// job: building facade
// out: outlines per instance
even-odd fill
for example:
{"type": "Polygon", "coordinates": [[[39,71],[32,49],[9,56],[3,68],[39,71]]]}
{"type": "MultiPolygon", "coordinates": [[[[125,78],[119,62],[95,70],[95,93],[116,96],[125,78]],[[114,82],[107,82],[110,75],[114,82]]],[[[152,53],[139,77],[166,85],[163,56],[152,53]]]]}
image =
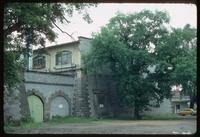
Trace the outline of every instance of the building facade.
{"type": "MultiPolygon", "coordinates": [[[[19,119],[28,114],[33,118],[35,122],[40,122],[51,119],[54,116],[71,116],[94,117],[101,117],[105,116],[110,117],[133,117],[134,113],[132,109],[119,106],[119,98],[116,93],[116,89],[115,82],[113,81],[113,77],[109,72],[102,75],[85,75],[83,72],[84,63],[82,58],[90,51],[91,47],[91,39],[83,37],[79,37],[77,41],[72,42],[48,47],[42,49],[38,49],[33,51],[33,55],[29,63],[31,67],[28,71],[24,72],[24,88],[23,86],[16,88],[18,95],[13,96],[8,98],[15,107],[12,109],[6,109],[9,104],[5,103],[4,108],[7,117],[11,116],[15,119],[19,119]],[[15,99],[14,100],[15,96],[21,99],[15,99]],[[24,92],[20,92],[22,89],[25,93],[21,95],[24,92]],[[27,100],[23,100],[26,98],[27,96],[27,100]]],[[[166,98],[159,108],[152,108],[152,111],[146,112],[151,114],[170,113],[175,112],[173,106],[175,106],[171,100],[166,100],[166,98]]]]}
{"type": "Polygon", "coordinates": [[[115,97],[115,90],[114,83],[111,75],[84,75],[82,70],[84,64],[82,58],[85,54],[87,54],[91,47],[90,43],[91,39],[83,37],[79,37],[80,40],[55,46],[47,47],[44,49],[40,49],[33,51],[32,64],[32,68],[25,72],[24,75],[25,90],[28,97],[28,102],[30,114],[35,120],[37,122],[39,122],[50,119],[54,116],[72,116],[95,117],[99,117],[104,115],[109,116],[115,115],[115,109],[117,105],[117,99],[113,99],[116,101],[111,102],[109,96],[115,97]]]}

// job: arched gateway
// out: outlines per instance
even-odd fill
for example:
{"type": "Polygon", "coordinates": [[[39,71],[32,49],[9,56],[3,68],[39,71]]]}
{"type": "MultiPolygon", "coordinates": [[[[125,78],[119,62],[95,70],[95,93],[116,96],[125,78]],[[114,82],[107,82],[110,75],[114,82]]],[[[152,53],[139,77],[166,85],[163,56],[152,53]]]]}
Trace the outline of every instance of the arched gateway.
{"type": "Polygon", "coordinates": [[[28,101],[31,117],[33,118],[34,122],[43,122],[43,117],[44,109],[43,104],[40,98],[34,95],[30,95],[29,97],[28,95],[28,101]]]}
{"type": "Polygon", "coordinates": [[[63,116],[61,117],[68,116],[69,114],[69,104],[65,98],[61,96],[56,96],[58,97],[53,98],[51,103],[50,110],[50,118],[52,118],[52,116],[63,116]]]}

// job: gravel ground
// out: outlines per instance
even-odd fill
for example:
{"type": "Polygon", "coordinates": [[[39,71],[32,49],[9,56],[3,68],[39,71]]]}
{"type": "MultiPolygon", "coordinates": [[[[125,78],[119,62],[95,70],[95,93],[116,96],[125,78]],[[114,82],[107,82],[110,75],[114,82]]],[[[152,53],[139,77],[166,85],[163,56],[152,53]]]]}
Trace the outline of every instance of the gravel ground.
{"type": "Polygon", "coordinates": [[[111,122],[101,122],[103,121],[97,122],[88,123],[72,124],[65,124],[51,125],[48,127],[43,128],[25,129],[20,129],[16,130],[11,134],[192,134],[196,132],[196,119],[184,119],[180,120],[142,120],[138,121],[124,120],[114,120],[111,122]]]}

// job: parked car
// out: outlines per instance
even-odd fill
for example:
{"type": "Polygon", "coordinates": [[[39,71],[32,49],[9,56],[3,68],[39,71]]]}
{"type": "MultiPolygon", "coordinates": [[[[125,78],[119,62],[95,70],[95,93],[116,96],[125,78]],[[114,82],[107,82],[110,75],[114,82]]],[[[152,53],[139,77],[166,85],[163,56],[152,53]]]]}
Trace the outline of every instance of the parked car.
{"type": "Polygon", "coordinates": [[[194,110],[190,108],[186,108],[186,109],[181,111],[176,114],[178,114],[182,116],[189,115],[196,115],[196,111],[194,111],[194,110]]]}

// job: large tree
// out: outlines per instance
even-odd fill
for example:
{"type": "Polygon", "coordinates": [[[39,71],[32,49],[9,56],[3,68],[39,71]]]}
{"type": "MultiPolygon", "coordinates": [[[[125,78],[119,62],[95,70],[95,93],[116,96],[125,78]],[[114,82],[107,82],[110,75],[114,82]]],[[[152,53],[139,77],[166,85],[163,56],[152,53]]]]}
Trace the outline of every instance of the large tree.
{"type": "Polygon", "coordinates": [[[21,53],[25,53],[26,57],[27,57],[30,49],[30,45],[39,46],[37,45],[45,46],[45,42],[48,40],[52,42],[56,39],[56,34],[53,30],[54,27],[58,28],[61,31],[67,35],[73,38],[70,34],[67,33],[67,30],[63,30],[56,24],[59,22],[68,24],[70,23],[70,19],[73,15],[74,11],[78,11],[82,15],[83,19],[89,23],[92,21],[86,9],[91,6],[96,6],[96,4],[84,3],[70,3],[66,4],[60,3],[5,3],[4,8],[4,24],[3,28],[4,32],[4,83],[7,87],[12,87],[16,85],[16,83],[20,81],[20,74],[22,67],[22,61],[25,61],[19,59],[21,53]]]}
{"type": "Polygon", "coordinates": [[[197,49],[196,39],[197,41],[196,34],[196,29],[191,27],[188,23],[187,25],[186,25],[182,28],[173,28],[172,31],[169,36],[164,45],[160,46],[157,51],[158,51],[158,57],[163,59],[164,61],[169,63],[170,64],[172,68],[171,77],[171,82],[175,85],[181,85],[182,87],[181,95],[189,95],[190,97],[190,106],[192,109],[195,101],[196,103],[197,88],[196,83],[197,65],[196,61],[197,61],[196,55],[197,49]]]}
{"type": "Polygon", "coordinates": [[[135,119],[139,119],[142,117],[140,115],[142,111],[149,108],[149,106],[160,104],[165,97],[170,97],[170,84],[168,74],[165,68],[166,64],[163,62],[158,62],[156,59],[157,54],[154,52],[155,46],[159,46],[168,35],[168,31],[165,24],[169,23],[169,16],[166,12],[158,11],[153,12],[146,10],[138,13],[125,15],[126,14],[118,13],[115,18],[114,16],[106,26],[102,28],[100,33],[95,34],[92,43],[93,46],[91,52],[85,58],[87,73],[93,72],[98,73],[102,73],[101,70],[102,67],[109,66],[115,78],[117,88],[117,92],[122,100],[122,104],[134,109],[134,113],[135,119]],[[155,72],[153,74],[153,68],[156,66],[155,72]]]}

